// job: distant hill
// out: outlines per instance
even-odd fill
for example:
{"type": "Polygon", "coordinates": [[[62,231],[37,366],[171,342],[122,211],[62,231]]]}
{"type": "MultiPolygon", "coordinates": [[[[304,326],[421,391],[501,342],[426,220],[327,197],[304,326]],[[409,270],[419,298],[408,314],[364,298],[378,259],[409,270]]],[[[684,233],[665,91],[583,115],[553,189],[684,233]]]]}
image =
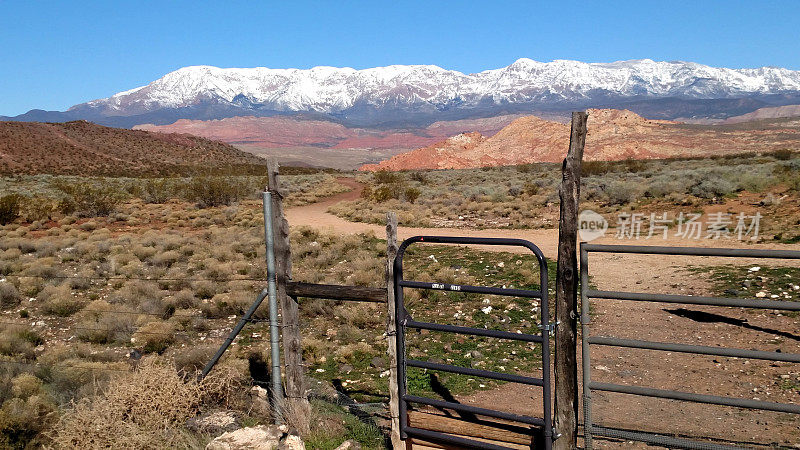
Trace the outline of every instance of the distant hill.
{"type": "Polygon", "coordinates": [[[110,128],[83,121],[63,123],[17,122],[0,122],[0,174],[38,174],[107,175],[114,176],[169,175],[193,173],[232,172],[241,173],[256,170],[266,164],[265,160],[226,144],[198,137],[178,134],[168,134],[110,128]]]}
{"type": "MultiPolygon", "coordinates": [[[[727,125],[690,125],[668,121],[648,120],[628,110],[590,109],[585,154],[586,160],[610,160],[705,156],[750,152],[765,152],[788,148],[800,150],[800,120],[778,119],[727,125]]],[[[522,164],[537,162],[559,162],[565,156],[569,141],[569,125],[527,116],[515,120],[496,134],[488,138],[478,133],[461,134],[430,146],[397,155],[380,163],[364,165],[361,170],[449,169],[522,164]]]]}
{"type": "Polygon", "coordinates": [[[728,118],[721,123],[725,124],[731,124],[740,123],[758,120],[796,117],[800,117],[800,105],[784,105],[786,106],[760,108],[752,112],[745,114],[728,118]]]}

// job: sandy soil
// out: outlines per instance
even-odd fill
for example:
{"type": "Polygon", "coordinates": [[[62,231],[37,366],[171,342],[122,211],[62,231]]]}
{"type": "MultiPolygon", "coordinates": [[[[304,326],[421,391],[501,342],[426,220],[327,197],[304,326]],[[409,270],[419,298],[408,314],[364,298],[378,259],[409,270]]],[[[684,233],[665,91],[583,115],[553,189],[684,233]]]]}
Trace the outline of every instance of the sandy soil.
{"type": "MultiPolygon", "coordinates": [[[[795,353],[800,353],[800,317],[770,311],[601,300],[593,300],[592,335],[795,353]]],[[[592,379],[598,381],[796,404],[800,403],[800,390],[780,388],[788,380],[800,385],[800,365],[699,355],[593,346],[591,350],[592,379]]],[[[793,415],[687,403],[618,394],[594,392],[593,397],[595,425],[706,437],[723,441],[792,446],[800,441],[800,418],[793,415]]],[[[727,258],[592,254],[589,263],[591,280],[600,289],[697,295],[710,294],[708,281],[685,271],[686,265],[722,265],[732,263],[727,258]]],[[[385,232],[382,226],[349,222],[327,213],[327,208],[336,202],[356,198],[360,192],[360,184],[344,177],[341,181],[354,189],[319,203],[288,209],[286,213],[291,226],[307,225],[337,233],[372,232],[382,237],[385,232]]],[[[480,392],[458,399],[471,404],[492,407],[503,405],[504,410],[535,415],[541,415],[541,389],[507,383],[496,390],[480,392]]],[[[558,231],[553,229],[519,230],[477,230],[404,227],[400,224],[399,239],[422,234],[454,236],[511,237],[526,239],[536,243],[552,261],[556,254],[558,231]]],[[[742,247],[738,240],[620,240],[608,235],[593,242],[623,244],[719,247],[742,247]]],[[[597,448],[644,447],[640,444],[595,440],[597,448]]],[[[750,244],[754,248],[776,248],[800,250],[800,245],[750,244]]],[[[737,259],[736,264],[779,264],[779,262],[737,259]]],[[[784,264],[800,265],[800,260],[784,264]]]]}

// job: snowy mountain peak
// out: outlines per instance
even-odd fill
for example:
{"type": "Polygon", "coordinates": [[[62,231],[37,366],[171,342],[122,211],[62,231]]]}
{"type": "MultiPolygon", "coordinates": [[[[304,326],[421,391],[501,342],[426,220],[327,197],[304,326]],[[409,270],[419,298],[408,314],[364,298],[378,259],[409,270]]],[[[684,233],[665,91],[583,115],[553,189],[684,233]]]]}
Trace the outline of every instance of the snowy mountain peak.
{"type": "Polygon", "coordinates": [[[545,63],[526,58],[521,58],[506,67],[467,74],[433,65],[395,65],[358,70],[346,67],[319,66],[310,69],[222,68],[200,65],[178,69],[147,85],[74,107],[70,111],[90,110],[104,116],[127,116],[147,114],[167,109],[196,108],[213,105],[265,113],[311,112],[346,116],[352,112],[377,111],[397,111],[432,114],[439,112],[493,107],[506,109],[509,105],[551,108],[555,106],[594,106],[598,103],[631,99],[728,99],[800,92],[800,71],[769,67],[750,69],[717,68],[690,62],[643,59],[602,63],[590,63],[568,60],[556,60],[545,63]]]}

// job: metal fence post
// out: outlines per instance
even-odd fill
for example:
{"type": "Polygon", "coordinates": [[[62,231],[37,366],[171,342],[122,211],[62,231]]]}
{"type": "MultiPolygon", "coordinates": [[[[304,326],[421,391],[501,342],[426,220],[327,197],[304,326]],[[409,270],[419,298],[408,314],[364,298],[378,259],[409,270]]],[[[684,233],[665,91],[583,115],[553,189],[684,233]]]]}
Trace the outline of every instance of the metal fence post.
{"type": "Polygon", "coordinates": [[[310,407],[305,386],[299,318],[299,306],[295,298],[288,295],[287,290],[287,285],[291,278],[291,256],[289,236],[289,225],[283,213],[283,205],[278,178],[279,167],[277,161],[273,160],[268,163],[268,190],[272,195],[272,223],[274,234],[274,251],[276,263],[276,287],[277,299],[281,306],[282,322],[283,327],[282,335],[285,370],[285,399],[284,418],[288,421],[293,418],[288,417],[290,407],[295,425],[298,429],[307,427],[310,407]]]}
{"type": "Polygon", "coordinates": [[[269,301],[270,348],[271,356],[271,370],[274,417],[277,424],[283,422],[281,407],[283,403],[283,394],[280,363],[279,335],[277,300],[276,271],[274,248],[274,236],[272,218],[272,194],[266,190],[263,194],[263,209],[265,229],[266,257],[269,301]]]}
{"type": "Polygon", "coordinates": [[[587,294],[589,288],[588,281],[588,253],[584,246],[584,242],[580,244],[580,279],[581,301],[581,314],[580,318],[581,328],[582,366],[583,400],[584,422],[584,448],[587,450],[592,450],[593,446],[592,435],[592,418],[591,389],[589,388],[591,380],[591,369],[589,339],[590,310],[589,301],[587,294]]]}

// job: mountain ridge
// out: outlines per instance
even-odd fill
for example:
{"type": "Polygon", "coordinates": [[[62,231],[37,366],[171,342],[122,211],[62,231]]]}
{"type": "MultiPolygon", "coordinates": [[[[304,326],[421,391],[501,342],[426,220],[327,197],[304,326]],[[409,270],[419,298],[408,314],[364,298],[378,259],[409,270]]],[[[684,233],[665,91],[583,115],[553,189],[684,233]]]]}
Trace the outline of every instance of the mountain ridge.
{"type": "Polygon", "coordinates": [[[210,66],[189,66],[171,72],[148,84],[121,92],[110,97],[76,105],[63,112],[32,111],[12,119],[20,120],[79,118],[131,127],[141,123],[168,124],[180,119],[218,119],[223,117],[316,114],[344,124],[371,127],[429,124],[437,120],[450,120],[543,110],[562,111],[577,108],[618,106],[627,103],[641,104],[638,111],[649,117],[657,114],[659,101],[670,99],[683,108],[682,115],[687,116],[703,111],[707,102],[717,102],[719,118],[747,113],[761,107],[800,103],[800,71],[771,67],[744,69],[717,68],[691,62],[659,62],[648,59],[598,63],[563,60],[544,62],[521,58],[505,67],[468,74],[431,65],[396,65],[358,70],[323,66],[306,69],[235,68],[227,69],[210,66]],[[721,100],[735,101],[748,98],[754,103],[729,114],[721,100]]]}

